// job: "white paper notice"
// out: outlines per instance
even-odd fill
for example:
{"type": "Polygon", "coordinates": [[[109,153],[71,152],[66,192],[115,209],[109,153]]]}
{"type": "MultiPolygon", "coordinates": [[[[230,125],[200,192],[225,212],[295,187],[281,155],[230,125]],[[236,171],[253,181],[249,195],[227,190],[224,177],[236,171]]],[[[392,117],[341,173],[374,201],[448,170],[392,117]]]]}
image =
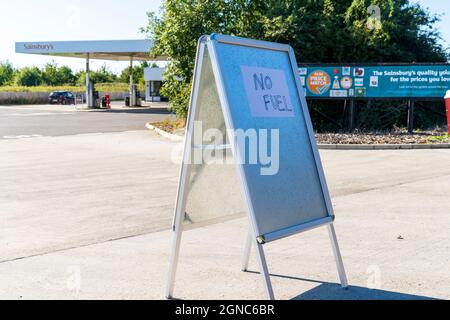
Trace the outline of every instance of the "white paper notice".
{"type": "Polygon", "coordinates": [[[279,69],[264,68],[245,66],[241,66],[241,70],[248,101],[250,107],[251,113],[253,117],[294,117],[294,113],[284,71],[279,69]]]}

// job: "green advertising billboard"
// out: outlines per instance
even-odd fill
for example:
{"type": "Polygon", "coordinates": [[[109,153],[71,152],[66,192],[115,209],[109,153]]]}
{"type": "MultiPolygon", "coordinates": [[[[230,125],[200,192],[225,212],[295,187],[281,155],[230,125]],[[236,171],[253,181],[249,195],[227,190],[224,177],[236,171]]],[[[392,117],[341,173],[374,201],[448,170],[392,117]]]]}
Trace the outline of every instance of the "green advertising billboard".
{"type": "Polygon", "coordinates": [[[443,98],[448,90],[450,90],[450,65],[419,65],[384,65],[356,66],[302,65],[298,68],[301,83],[305,88],[307,98],[348,99],[430,99],[443,98]]]}

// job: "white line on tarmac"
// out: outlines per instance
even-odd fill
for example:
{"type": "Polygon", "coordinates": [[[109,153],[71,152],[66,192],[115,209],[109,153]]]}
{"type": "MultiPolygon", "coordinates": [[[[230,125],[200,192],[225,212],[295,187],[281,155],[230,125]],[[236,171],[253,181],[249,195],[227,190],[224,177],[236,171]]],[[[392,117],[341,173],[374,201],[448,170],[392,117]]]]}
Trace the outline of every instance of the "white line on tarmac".
{"type": "Polygon", "coordinates": [[[70,115],[75,113],[69,112],[43,112],[41,113],[13,113],[8,115],[11,116],[40,116],[57,115],[70,115]]]}
{"type": "Polygon", "coordinates": [[[23,110],[31,111],[44,112],[76,112],[76,107],[72,106],[68,106],[62,107],[60,108],[54,105],[32,105],[26,106],[28,105],[20,106],[21,105],[13,106],[4,106],[0,105],[0,111],[9,111],[16,110],[14,111],[23,110]]]}
{"type": "Polygon", "coordinates": [[[18,139],[31,138],[42,137],[42,135],[32,134],[34,135],[24,135],[8,136],[3,136],[3,139],[18,139]]]}

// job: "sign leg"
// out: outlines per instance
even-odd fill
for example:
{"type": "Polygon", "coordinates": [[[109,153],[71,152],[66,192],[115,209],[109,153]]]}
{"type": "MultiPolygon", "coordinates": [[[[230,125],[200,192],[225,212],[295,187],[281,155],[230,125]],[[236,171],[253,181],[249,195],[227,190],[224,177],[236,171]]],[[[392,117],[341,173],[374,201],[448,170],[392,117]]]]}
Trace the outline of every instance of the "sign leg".
{"type": "Polygon", "coordinates": [[[350,101],[349,112],[349,131],[352,132],[355,130],[356,124],[356,110],[355,101],[353,100],[350,101]]]}
{"type": "Polygon", "coordinates": [[[245,241],[244,250],[241,268],[241,271],[245,271],[244,272],[248,270],[249,259],[250,257],[252,245],[252,234],[253,234],[250,228],[249,228],[247,237],[245,241]]]}
{"type": "Polygon", "coordinates": [[[337,240],[336,234],[333,223],[328,224],[328,230],[331,242],[333,252],[335,259],[336,264],[342,289],[343,288],[347,288],[348,284],[346,275],[341,255],[337,240]]]}
{"type": "Polygon", "coordinates": [[[263,249],[263,245],[259,243],[258,243],[256,239],[254,239],[255,244],[257,249],[256,251],[260,269],[260,272],[262,276],[265,290],[268,300],[275,300],[274,294],[272,286],[268,269],[263,249]]]}
{"type": "MultiPolygon", "coordinates": [[[[177,225],[174,229],[172,244],[171,257],[170,255],[169,273],[167,283],[166,291],[165,295],[167,299],[173,299],[173,294],[175,283],[175,278],[178,264],[179,256],[181,241],[182,234],[181,225],[177,223],[177,225]]],[[[179,218],[178,216],[178,220],[182,220],[179,218]]]]}

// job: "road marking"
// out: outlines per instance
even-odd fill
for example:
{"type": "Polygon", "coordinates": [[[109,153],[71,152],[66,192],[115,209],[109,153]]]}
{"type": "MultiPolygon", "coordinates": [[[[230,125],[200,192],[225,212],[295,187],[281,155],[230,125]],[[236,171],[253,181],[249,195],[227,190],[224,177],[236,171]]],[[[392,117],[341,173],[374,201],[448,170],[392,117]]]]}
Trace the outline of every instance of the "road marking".
{"type": "Polygon", "coordinates": [[[10,139],[10,140],[14,139],[18,139],[31,138],[42,137],[42,135],[32,134],[34,135],[24,135],[8,136],[3,136],[3,139],[10,139]]]}
{"type": "Polygon", "coordinates": [[[40,113],[13,113],[8,115],[11,116],[40,116],[57,115],[71,115],[75,113],[69,112],[42,112],[40,113]]]}

